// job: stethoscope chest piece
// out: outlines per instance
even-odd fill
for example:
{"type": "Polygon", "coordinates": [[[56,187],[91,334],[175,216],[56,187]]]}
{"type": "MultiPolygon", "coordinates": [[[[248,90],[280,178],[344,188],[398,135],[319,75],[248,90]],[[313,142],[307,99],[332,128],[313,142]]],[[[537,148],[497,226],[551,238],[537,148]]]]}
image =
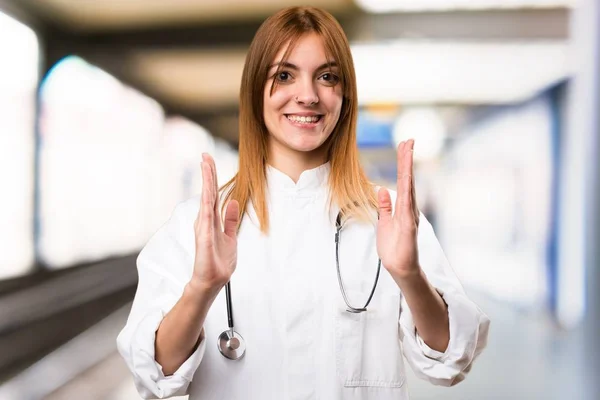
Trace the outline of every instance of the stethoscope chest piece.
{"type": "Polygon", "coordinates": [[[246,349],[245,341],[241,335],[237,332],[231,329],[227,329],[221,333],[218,339],[218,347],[221,354],[225,357],[232,360],[236,360],[240,359],[244,356],[246,349]]]}

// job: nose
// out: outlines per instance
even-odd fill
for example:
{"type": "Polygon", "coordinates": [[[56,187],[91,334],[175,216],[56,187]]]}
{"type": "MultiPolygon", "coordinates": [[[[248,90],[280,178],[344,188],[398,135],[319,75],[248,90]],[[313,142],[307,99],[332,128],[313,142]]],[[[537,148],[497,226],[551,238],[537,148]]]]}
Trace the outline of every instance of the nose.
{"type": "Polygon", "coordinates": [[[309,80],[299,83],[297,93],[295,97],[295,101],[299,104],[307,106],[311,106],[316,104],[319,102],[319,98],[313,82],[309,80]]]}

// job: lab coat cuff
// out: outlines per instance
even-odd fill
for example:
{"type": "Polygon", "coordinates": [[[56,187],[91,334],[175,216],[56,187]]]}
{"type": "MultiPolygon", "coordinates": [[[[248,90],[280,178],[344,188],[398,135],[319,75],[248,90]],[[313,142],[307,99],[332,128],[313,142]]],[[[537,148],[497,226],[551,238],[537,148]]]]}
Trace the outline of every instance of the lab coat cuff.
{"type": "Polygon", "coordinates": [[[482,314],[475,304],[470,301],[464,294],[457,292],[445,292],[436,288],[437,291],[442,297],[447,306],[449,322],[449,344],[444,352],[437,351],[429,347],[418,334],[411,315],[406,321],[408,326],[405,327],[405,333],[411,335],[410,340],[422,353],[425,357],[442,363],[451,362],[456,362],[467,359],[471,360],[478,341],[480,320],[482,314]]]}
{"type": "Polygon", "coordinates": [[[169,304],[146,315],[140,322],[133,339],[134,346],[138,347],[138,351],[132,351],[134,371],[146,371],[144,375],[137,373],[145,388],[150,389],[152,393],[160,398],[175,396],[185,395],[190,382],[202,359],[206,348],[206,340],[203,338],[198,344],[196,349],[186,361],[171,375],[165,377],[162,367],[155,359],[155,343],[157,330],[168,311],[173,307],[169,304]]]}
{"type": "Polygon", "coordinates": [[[487,332],[489,325],[489,319],[462,293],[455,291],[444,293],[438,290],[448,307],[450,337],[447,349],[443,352],[436,351],[430,348],[418,335],[410,312],[406,313],[400,322],[402,332],[404,351],[407,359],[417,374],[437,385],[450,386],[462,381],[469,370],[473,360],[486,344],[487,332]]]}
{"type": "Polygon", "coordinates": [[[466,367],[469,365],[478,353],[477,350],[485,346],[487,339],[487,333],[489,326],[489,319],[463,292],[452,292],[440,293],[448,307],[450,340],[447,348],[440,360],[440,361],[449,362],[466,367]]]}
{"type": "Polygon", "coordinates": [[[415,339],[423,354],[427,357],[433,360],[440,361],[446,357],[447,357],[447,352],[441,352],[430,348],[424,341],[416,331],[415,328],[415,339]]]}
{"type": "MultiPolygon", "coordinates": [[[[415,342],[418,347],[424,356],[432,360],[442,362],[448,357],[448,352],[450,348],[450,341],[445,351],[443,352],[430,348],[421,337],[418,333],[411,314],[410,322],[411,327],[412,325],[412,335],[415,342]]],[[[449,307],[444,297],[444,292],[436,287],[435,289],[437,292],[443,299],[447,307],[449,307]]],[[[450,337],[452,336],[450,333],[450,337]]]]}

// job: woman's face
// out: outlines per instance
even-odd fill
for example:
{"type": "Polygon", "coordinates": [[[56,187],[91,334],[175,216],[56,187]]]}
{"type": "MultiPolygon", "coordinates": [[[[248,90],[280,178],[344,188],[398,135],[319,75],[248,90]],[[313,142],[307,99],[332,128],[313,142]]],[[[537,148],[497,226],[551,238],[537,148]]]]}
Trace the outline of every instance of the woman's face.
{"type": "Polygon", "coordinates": [[[339,79],[339,68],[334,64],[328,66],[326,54],[321,38],[316,34],[308,34],[300,37],[280,72],[275,76],[277,70],[287,46],[280,49],[269,69],[269,76],[264,89],[264,120],[269,133],[270,151],[304,153],[315,152],[330,136],[338,121],[343,99],[342,88],[339,79]],[[276,86],[274,92],[270,94],[271,85],[275,79],[276,86]]]}

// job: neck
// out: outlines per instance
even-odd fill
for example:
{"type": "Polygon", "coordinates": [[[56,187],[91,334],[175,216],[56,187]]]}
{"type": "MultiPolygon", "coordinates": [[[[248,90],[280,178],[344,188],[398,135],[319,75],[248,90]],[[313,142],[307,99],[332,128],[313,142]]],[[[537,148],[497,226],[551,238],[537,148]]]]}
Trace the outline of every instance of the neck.
{"type": "Polygon", "coordinates": [[[273,141],[271,141],[269,152],[268,164],[287,175],[296,183],[298,182],[299,178],[303,171],[316,168],[322,165],[327,161],[325,152],[322,145],[320,148],[307,152],[297,151],[287,148],[280,148],[274,149],[273,141]]]}

